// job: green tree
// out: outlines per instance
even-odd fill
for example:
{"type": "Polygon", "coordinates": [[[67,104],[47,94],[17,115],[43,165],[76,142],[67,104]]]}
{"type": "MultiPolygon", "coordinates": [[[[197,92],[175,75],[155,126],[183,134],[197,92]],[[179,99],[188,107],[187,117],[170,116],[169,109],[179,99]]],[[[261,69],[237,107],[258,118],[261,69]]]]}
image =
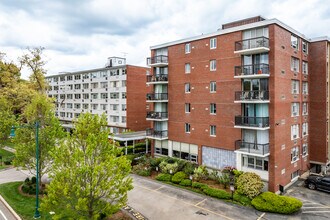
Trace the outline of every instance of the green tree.
{"type": "Polygon", "coordinates": [[[5,140],[8,138],[11,128],[11,126],[15,124],[15,116],[13,115],[8,103],[6,99],[2,97],[1,99],[0,97],[0,142],[1,140],[5,140]]]}
{"type": "Polygon", "coordinates": [[[50,153],[55,147],[59,140],[64,137],[64,131],[54,113],[54,106],[49,98],[44,94],[36,94],[31,103],[29,103],[20,119],[20,124],[25,124],[23,127],[16,130],[16,136],[14,140],[16,145],[16,157],[13,163],[17,166],[21,166],[29,169],[33,173],[35,172],[36,164],[36,138],[35,140],[36,133],[35,124],[38,120],[40,126],[39,131],[39,185],[43,174],[48,172],[52,158],[50,153]]]}
{"type": "Polygon", "coordinates": [[[41,209],[44,211],[55,211],[55,218],[60,219],[66,218],[81,219],[97,219],[101,214],[110,215],[127,203],[127,191],[132,189],[132,179],[128,176],[131,170],[130,161],[123,156],[117,157],[117,148],[110,143],[108,137],[109,132],[106,128],[107,123],[105,115],[101,117],[97,115],[86,114],[82,114],[75,124],[75,129],[72,135],[66,139],[62,143],[54,152],[54,161],[50,175],[52,180],[47,187],[47,196],[42,200],[41,209]]]}

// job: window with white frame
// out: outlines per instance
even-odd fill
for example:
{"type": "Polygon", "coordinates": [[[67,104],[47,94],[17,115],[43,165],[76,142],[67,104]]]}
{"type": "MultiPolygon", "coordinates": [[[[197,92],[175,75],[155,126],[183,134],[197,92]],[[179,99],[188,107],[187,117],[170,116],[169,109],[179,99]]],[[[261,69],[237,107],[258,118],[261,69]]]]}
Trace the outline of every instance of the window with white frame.
{"type": "Polygon", "coordinates": [[[126,104],[122,104],[122,111],[126,111],[127,107],[126,104]]]}
{"type": "Polygon", "coordinates": [[[81,84],[75,84],[74,87],[74,89],[81,89],[81,84]]]}
{"type": "Polygon", "coordinates": [[[101,93],[100,96],[101,94],[101,99],[108,99],[108,93],[101,93]]]}
{"type": "Polygon", "coordinates": [[[308,103],[307,102],[303,102],[302,105],[302,115],[308,115],[308,103]]]}
{"type": "Polygon", "coordinates": [[[67,103],[67,107],[68,109],[72,109],[72,103],[67,103]]]}
{"type": "Polygon", "coordinates": [[[107,104],[100,104],[101,110],[107,110],[107,104]]]}
{"type": "Polygon", "coordinates": [[[291,174],[291,178],[292,180],[298,177],[299,177],[299,170],[296,171],[291,174]]]}
{"type": "Polygon", "coordinates": [[[300,62],[298,58],[292,57],[291,58],[291,71],[298,72],[299,72],[299,64],[300,62]]]}
{"type": "Polygon", "coordinates": [[[302,156],[307,156],[308,154],[308,144],[306,143],[305,142],[302,146],[302,156]]]}
{"type": "Polygon", "coordinates": [[[299,81],[297,80],[293,80],[291,81],[292,89],[292,94],[299,94],[299,81]]]}
{"type": "Polygon", "coordinates": [[[91,93],[91,99],[98,99],[98,93],[91,93]]]}
{"type": "Polygon", "coordinates": [[[216,126],[214,125],[210,125],[210,136],[216,136],[216,126]]]}
{"type": "Polygon", "coordinates": [[[292,117],[299,116],[299,108],[300,106],[298,102],[293,102],[295,103],[291,103],[291,115],[292,117]]]}
{"type": "Polygon", "coordinates": [[[299,146],[296,146],[292,148],[291,151],[291,161],[292,163],[298,161],[299,159],[299,146]]]}
{"type": "Polygon", "coordinates": [[[81,79],[81,75],[79,74],[77,75],[75,75],[74,78],[76,80],[80,80],[81,79]]]}
{"type": "Polygon", "coordinates": [[[308,135],[308,123],[306,122],[302,124],[302,136],[304,136],[308,135]]]}
{"type": "Polygon", "coordinates": [[[185,103],[185,113],[190,113],[191,111],[191,107],[190,103],[185,103]]]}
{"type": "Polygon", "coordinates": [[[210,41],[210,49],[215,49],[217,46],[217,39],[215,38],[211,38],[210,41]]]}
{"type": "Polygon", "coordinates": [[[292,125],[291,128],[291,140],[293,140],[299,138],[299,124],[294,124],[296,125],[292,125]]]}
{"type": "Polygon", "coordinates": [[[122,116],[121,119],[122,117],[122,123],[126,123],[126,116],[122,116]]]}
{"type": "Polygon", "coordinates": [[[108,88],[108,82],[101,82],[100,84],[101,88],[108,88]]]}
{"type": "Polygon", "coordinates": [[[302,41],[302,51],[306,54],[308,54],[308,43],[306,41],[302,41]]]}
{"type": "Polygon", "coordinates": [[[293,35],[291,35],[291,45],[293,48],[298,50],[299,48],[299,40],[297,36],[293,35]]]}
{"type": "Polygon", "coordinates": [[[190,93],[190,83],[185,83],[185,93],[190,93]]]}
{"type": "Polygon", "coordinates": [[[186,133],[190,133],[190,123],[185,123],[185,131],[186,133]]]}
{"type": "Polygon", "coordinates": [[[210,92],[213,93],[211,92],[216,92],[216,81],[211,81],[210,84],[210,92]]]}
{"type": "Polygon", "coordinates": [[[306,75],[308,75],[308,63],[304,61],[302,63],[302,73],[306,75]]]}
{"type": "Polygon", "coordinates": [[[186,75],[187,73],[191,73],[191,68],[190,63],[186,63],[185,66],[185,71],[186,75]]]}
{"type": "Polygon", "coordinates": [[[119,99],[119,93],[117,92],[113,92],[115,93],[110,93],[110,99],[119,99]]]}
{"type": "Polygon", "coordinates": [[[91,87],[94,89],[98,88],[98,83],[91,83],[91,87]]]}
{"type": "Polygon", "coordinates": [[[98,108],[98,104],[92,104],[92,108],[93,110],[97,110],[98,108]]]}
{"type": "Polygon", "coordinates": [[[67,94],[66,97],[68,99],[72,99],[73,98],[73,94],[67,94]]]}
{"type": "Polygon", "coordinates": [[[308,94],[308,82],[302,82],[302,94],[308,94]]]}
{"type": "Polygon", "coordinates": [[[127,94],[128,93],[124,92],[122,94],[122,99],[126,99],[127,98],[127,94]]]}
{"type": "Polygon", "coordinates": [[[122,80],[122,87],[126,87],[127,83],[127,81],[126,80],[122,80]]]}
{"type": "Polygon", "coordinates": [[[81,99],[81,94],[74,94],[74,98],[77,99],[81,99]]]}
{"type": "Polygon", "coordinates": [[[216,71],[216,60],[210,60],[210,71],[216,71]]]}
{"type": "Polygon", "coordinates": [[[81,104],[77,103],[75,103],[74,106],[75,109],[80,109],[81,108],[81,104]]]}
{"type": "Polygon", "coordinates": [[[83,95],[83,99],[89,99],[89,94],[88,93],[84,93],[83,95]]]}
{"type": "Polygon", "coordinates": [[[88,109],[89,108],[89,104],[83,104],[83,109],[88,109]]]}
{"type": "Polygon", "coordinates": [[[210,106],[210,114],[216,114],[216,103],[211,103],[210,106]]]}
{"type": "Polygon", "coordinates": [[[89,84],[88,83],[84,83],[83,85],[83,89],[88,89],[89,88],[89,84]]]}
{"type": "Polygon", "coordinates": [[[192,44],[188,43],[186,44],[185,45],[185,53],[187,54],[191,52],[191,45],[192,44]]]}
{"type": "Polygon", "coordinates": [[[268,158],[264,158],[253,156],[247,155],[243,155],[243,158],[242,163],[243,167],[247,167],[249,168],[261,170],[268,171],[268,158]]]}
{"type": "Polygon", "coordinates": [[[118,109],[119,104],[110,104],[110,110],[117,111],[118,109]]]}
{"type": "Polygon", "coordinates": [[[68,75],[67,77],[67,81],[69,81],[73,80],[73,76],[72,75],[68,75]]]}

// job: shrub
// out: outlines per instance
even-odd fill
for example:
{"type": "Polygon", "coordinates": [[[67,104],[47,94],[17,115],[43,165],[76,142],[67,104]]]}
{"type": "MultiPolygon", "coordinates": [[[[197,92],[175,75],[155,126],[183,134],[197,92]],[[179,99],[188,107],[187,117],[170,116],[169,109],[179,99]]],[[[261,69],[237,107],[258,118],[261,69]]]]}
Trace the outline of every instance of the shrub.
{"type": "Polygon", "coordinates": [[[179,159],[171,157],[167,157],[165,160],[166,162],[170,164],[175,164],[173,163],[178,162],[179,159]]]}
{"type": "Polygon", "coordinates": [[[183,170],[184,173],[186,173],[186,175],[190,175],[194,174],[194,171],[196,167],[196,165],[190,162],[187,162],[184,167],[183,170]]]}
{"type": "Polygon", "coordinates": [[[224,187],[226,189],[230,183],[230,179],[229,174],[225,172],[224,174],[223,172],[219,178],[219,183],[221,183],[224,187]]]}
{"type": "Polygon", "coordinates": [[[210,196],[213,197],[221,199],[230,199],[231,197],[230,193],[227,192],[223,190],[219,189],[212,188],[210,187],[206,187],[208,188],[204,188],[203,191],[205,194],[210,196]]]}
{"type": "Polygon", "coordinates": [[[203,189],[208,187],[209,186],[203,183],[196,182],[192,182],[192,187],[194,188],[203,189]]]}
{"type": "Polygon", "coordinates": [[[11,165],[12,163],[12,161],[10,160],[5,160],[4,163],[6,165],[11,165]]]}
{"type": "Polygon", "coordinates": [[[30,180],[28,176],[24,181],[24,183],[28,183],[26,184],[30,183],[30,180]]]}
{"type": "Polygon", "coordinates": [[[178,165],[178,171],[183,171],[184,168],[187,162],[188,163],[190,162],[183,160],[179,160],[177,161],[178,165]]]}
{"type": "Polygon", "coordinates": [[[252,200],[252,204],[257,210],[262,211],[278,213],[285,214],[291,214],[295,212],[299,211],[302,206],[302,202],[296,198],[285,196],[276,195],[275,193],[269,192],[264,192],[252,200]]]}
{"type": "Polygon", "coordinates": [[[240,194],[236,192],[235,191],[233,198],[234,196],[234,201],[236,201],[245,206],[251,206],[251,199],[244,195],[240,194]]]}
{"type": "Polygon", "coordinates": [[[193,177],[198,181],[200,181],[202,179],[206,180],[208,177],[208,172],[205,166],[203,165],[202,165],[197,168],[195,168],[193,177]]]}
{"type": "Polygon", "coordinates": [[[151,169],[144,169],[136,171],[136,174],[142,176],[150,176],[151,174],[151,169]]]}
{"type": "Polygon", "coordinates": [[[36,184],[36,177],[34,176],[32,177],[30,182],[32,183],[30,184],[36,184]]]}
{"type": "Polygon", "coordinates": [[[251,199],[252,199],[261,193],[261,191],[264,185],[259,175],[249,172],[247,172],[243,174],[237,179],[237,192],[241,194],[245,195],[251,199]]]}
{"type": "Polygon", "coordinates": [[[133,167],[132,172],[138,175],[145,176],[150,176],[151,174],[151,167],[147,164],[140,163],[142,164],[138,164],[133,167]]]}
{"type": "Polygon", "coordinates": [[[183,180],[186,178],[186,174],[184,172],[180,171],[180,172],[175,173],[173,176],[171,181],[174,183],[178,184],[183,180]]]}
{"type": "Polygon", "coordinates": [[[29,185],[28,185],[24,183],[21,188],[24,193],[28,194],[29,192],[29,185]]]}
{"type": "Polygon", "coordinates": [[[178,164],[176,162],[172,164],[165,162],[167,161],[162,161],[159,166],[161,170],[162,173],[166,173],[170,174],[170,170],[172,170],[172,173],[176,173],[178,169],[178,164]]]}
{"type": "Polygon", "coordinates": [[[158,158],[151,158],[150,161],[150,166],[154,169],[157,167],[159,167],[160,163],[165,159],[160,157],[158,158]]]}
{"type": "Polygon", "coordinates": [[[191,186],[192,185],[192,181],[189,179],[183,179],[179,184],[183,186],[191,186]]]}
{"type": "Polygon", "coordinates": [[[172,175],[168,174],[160,173],[162,174],[159,174],[156,178],[156,180],[170,182],[172,177],[172,175]]]}

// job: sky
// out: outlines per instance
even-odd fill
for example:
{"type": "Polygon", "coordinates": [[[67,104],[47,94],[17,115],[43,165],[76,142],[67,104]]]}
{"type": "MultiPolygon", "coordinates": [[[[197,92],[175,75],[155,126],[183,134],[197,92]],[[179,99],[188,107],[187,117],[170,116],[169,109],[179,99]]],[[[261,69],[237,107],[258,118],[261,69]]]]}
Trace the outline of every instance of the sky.
{"type": "MultiPolygon", "coordinates": [[[[25,52],[27,47],[45,47],[44,58],[47,63],[45,67],[49,75],[65,72],[85,70],[104,67],[109,56],[127,57],[127,64],[146,66],[146,57],[150,56],[150,46],[156,45],[202,34],[214,32],[225,23],[259,15],[268,19],[276,18],[310,38],[322,36],[330,36],[330,0],[324,0],[175,0],[41,0],[0,0],[0,52],[6,53],[6,61],[17,62],[17,58],[25,52]]],[[[22,77],[26,79],[30,73],[26,70],[22,70],[22,77]]]]}

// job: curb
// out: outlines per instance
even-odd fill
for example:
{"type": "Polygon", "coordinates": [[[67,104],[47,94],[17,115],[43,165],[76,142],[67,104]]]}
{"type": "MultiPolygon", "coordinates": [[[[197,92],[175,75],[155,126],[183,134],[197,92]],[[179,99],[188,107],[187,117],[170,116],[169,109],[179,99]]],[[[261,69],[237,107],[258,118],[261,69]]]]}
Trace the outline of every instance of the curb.
{"type": "Polygon", "coordinates": [[[3,203],[6,207],[14,216],[17,220],[22,220],[19,216],[12,208],[0,194],[0,199],[2,203],[3,201],[3,203]]]}
{"type": "Polygon", "coordinates": [[[122,211],[126,213],[130,216],[131,216],[132,219],[141,220],[148,220],[148,218],[147,218],[141,214],[141,213],[137,211],[133,208],[127,205],[122,208],[121,209],[122,211]]]}

